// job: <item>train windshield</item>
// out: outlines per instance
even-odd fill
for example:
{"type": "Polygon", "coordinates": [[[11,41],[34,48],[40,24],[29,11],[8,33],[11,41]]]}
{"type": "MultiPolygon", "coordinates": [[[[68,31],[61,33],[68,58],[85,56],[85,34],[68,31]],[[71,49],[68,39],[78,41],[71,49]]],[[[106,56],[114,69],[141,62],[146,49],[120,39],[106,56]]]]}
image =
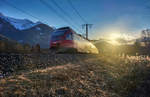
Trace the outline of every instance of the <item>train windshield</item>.
{"type": "Polygon", "coordinates": [[[72,33],[70,33],[66,35],[66,40],[73,40],[72,33]]]}
{"type": "Polygon", "coordinates": [[[54,32],[52,36],[64,36],[64,35],[66,31],[67,30],[59,30],[55,32],[54,32]]]}
{"type": "Polygon", "coordinates": [[[51,40],[54,41],[63,40],[65,32],[67,31],[65,30],[61,30],[54,32],[52,35],[51,40]]]}

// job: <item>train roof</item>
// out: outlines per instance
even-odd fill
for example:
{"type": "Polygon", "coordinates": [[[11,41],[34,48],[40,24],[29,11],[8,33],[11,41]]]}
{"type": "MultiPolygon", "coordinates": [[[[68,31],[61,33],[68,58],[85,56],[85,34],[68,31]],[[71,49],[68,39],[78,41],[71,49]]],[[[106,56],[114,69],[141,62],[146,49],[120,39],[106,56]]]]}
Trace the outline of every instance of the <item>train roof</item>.
{"type": "Polygon", "coordinates": [[[55,30],[72,30],[70,31],[74,33],[77,34],[72,28],[68,27],[62,27],[55,30]]]}
{"type": "Polygon", "coordinates": [[[61,30],[72,29],[69,27],[60,27],[62,28],[58,28],[57,30],[61,30]]]}

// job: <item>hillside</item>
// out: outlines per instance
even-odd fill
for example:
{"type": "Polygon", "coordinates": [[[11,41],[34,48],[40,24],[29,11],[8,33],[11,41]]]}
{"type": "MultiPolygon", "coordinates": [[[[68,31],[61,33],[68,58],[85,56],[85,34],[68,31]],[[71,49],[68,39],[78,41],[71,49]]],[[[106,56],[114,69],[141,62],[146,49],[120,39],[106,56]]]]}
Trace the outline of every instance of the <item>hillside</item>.
{"type": "Polygon", "coordinates": [[[23,44],[27,43],[31,45],[33,45],[40,44],[42,48],[49,48],[49,43],[51,32],[55,31],[54,30],[53,28],[43,23],[39,22],[37,22],[35,23],[27,19],[17,19],[3,15],[4,14],[0,13],[0,34],[1,34],[11,39],[15,40],[20,43],[23,44]]]}
{"type": "MultiPolygon", "coordinates": [[[[8,55],[0,55],[1,64],[8,64],[8,62],[11,66],[12,73],[7,73],[11,75],[1,75],[0,84],[0,96],[8,97],[11,96],[16,97],[20,96],[35,97],[59,97],[57,96],[66,97],[142,97],[149,97],[149,85],[150,87],[149,79],[150,81],[149,74],[150,74],[149,69],[150,58],[144,58],[140,56],[132,57],[124,57],[99,55],[81,54],[55,54],[50,52],[47,54],[28,54],[20,55],[22,54],[16,55],[12,54],[8,55]],[[7,62],[6,60],[9,56],[9,60],[7,62]],[[16,66],[14,63],[11,62],[16,62],[16,66]],[[4,61],[5,59],[5,63],[2,63],[4,61]]],[[[8,67],[3,67],[6,68],[8,67]]],[[[3,72],[5,71],[0,71],[3,72]]]]}

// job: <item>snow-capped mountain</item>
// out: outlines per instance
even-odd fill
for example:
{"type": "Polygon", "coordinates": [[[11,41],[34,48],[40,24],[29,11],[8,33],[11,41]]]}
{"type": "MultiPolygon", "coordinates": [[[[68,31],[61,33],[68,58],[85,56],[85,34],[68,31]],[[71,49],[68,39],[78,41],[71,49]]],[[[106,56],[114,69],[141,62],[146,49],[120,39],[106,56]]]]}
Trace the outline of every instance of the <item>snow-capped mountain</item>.
{"type": "Polygon", "coordinates": [[[0,18],[4,19],[5,20],[15,27],[15,28],[19,30],[23,30],[31,28],[39,24],[41,24],[41,22],[37,22],[35,23],[27,19],[16,19],[6,16],[1,13],[0,14],[0,18]]]}
{"type": "Polygon", "coordinates": [[[52,32],[54,31],[53,27],[51,27],[48,25],[44,24],[40,22],[35,23],[27,19],[17,19],[3,15],[4,14],[0,13],[0,34],[1,34],[13,40],[16,40],[17,42],[24,43],[29,43],[31,45],[40,44],[40,46],[44,48],[48,48],[49,46],[50,37],[51,33],[52,32]]]}

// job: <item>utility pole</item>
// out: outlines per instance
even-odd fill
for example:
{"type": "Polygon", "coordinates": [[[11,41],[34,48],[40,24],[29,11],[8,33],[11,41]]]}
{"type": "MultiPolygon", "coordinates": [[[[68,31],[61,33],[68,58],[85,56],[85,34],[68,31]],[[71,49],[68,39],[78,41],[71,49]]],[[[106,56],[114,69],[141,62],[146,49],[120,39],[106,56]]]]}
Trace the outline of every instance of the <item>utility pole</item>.
{"type": "Polygon", "coordinates": [[[86,39],[88,39],[88,34],[89,28],[91,28],[93,24],[84,24],[83,23],[82,28],[85,28],[86,32],[86,39]]]}

